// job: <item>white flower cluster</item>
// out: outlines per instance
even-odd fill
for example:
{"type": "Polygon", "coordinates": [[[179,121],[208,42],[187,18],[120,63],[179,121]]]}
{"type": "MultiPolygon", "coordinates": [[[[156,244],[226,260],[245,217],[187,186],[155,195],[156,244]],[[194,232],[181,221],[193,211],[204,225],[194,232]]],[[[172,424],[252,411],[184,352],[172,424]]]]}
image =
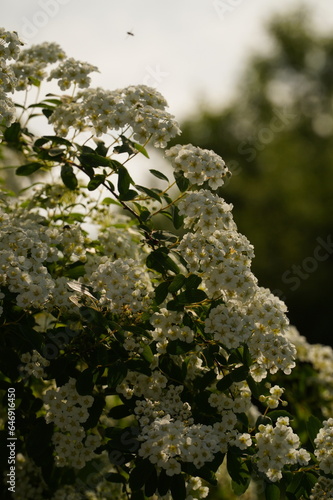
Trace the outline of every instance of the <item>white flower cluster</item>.
{"type": "Polygon", "coordinates": [[[146,425],[157,417],[161,417],[168,414],[173,418],[182,420],[192,424],[193,420],[191,414],[191,409],[190,404],[181,400],[180,395],[185,387],[170,385],[167,389],[165,393],[161,394],[158,400],[149,399],[139,400],[136,403],[135,414],[141,426],[146,425]]]}
{"type": "MultiPolygon", "coordinates": [[[[278,407],[280,402],[281,402],[281,397],[284,391],[284,388],[280,388],[277,384],[269,389],[270,394],[269,396],[263,395],[262,394],[259,398],[260,402],[265,403],[269,408],[273,409],[278,407]]],[[[286,406],[287,403],[283,401],[281,405],[286,406]]]]}
{"type": "Polygon", "coordinates": [[[247,343],[254,363],[251,367],[251,375],[258,382],[267,376],[267,370],[274,374],[279,369],[288,374],[295,365],[294,359],[296,351],[293,345],[285,336],[289,322],[285,314],[286,308],[285,304],[266,289],[259,287],[250,267],[253,256],[253,248],[245,237],[239,234],[231,213],[232,205],[228,205],[223,199],[207,190],[187,194],[179,202],[179,213],[185,216],[184,226],[192,231],[185,235],[179,246],[191,272],[202,273],[202,285],[211,298],[222,297],[225,302],[212,310],[205,322],[205,331],[214,335],[214,339],[228,349],[235,348],[243,343],[247,343]]]}
{"type": "Polygon", "coordinates": [[[329,419],[323,422],[323,427],[319,431],[314,441],[315,445],[315,449],[314,453],[318,460],[320,469],[324,471],[324,473],[329,474],[333,474],[333,418],[329,418],[329,419]]]}
{"type": "Polygon", "coordinates": [[[333,480],[325,477],[324,476],[320,476],[317,482],[311,491],[310,500],[333,500],[333,480]]]}
{"type": "Polygon", "coordinates": [[[84,467],[86,463],[95,457],[94,450],[99,446],[101,441],[100,437],[94,434],[87,435],[81,424],[85,422],[89,416],[88,409],[93,403],[93,397],[88,395],[84,396],[79,395],[76,389],[76,380],[71,377],[66,384],[56,389],[50,389],[46,391],[43,397],[44,404],[47,409],[45,417],[47,423],[53,422],[58,429],[53,435],[52,440],[55,446],[56,456],[56,464],[60,467],[68,465],[78,469],[84,467]]]}
{"type": "MultiPolygon", "coordinates": [[[[3,28],[0,28],[0,124],[8,128],[15,120],[16,111],[15,106],[11,98],[6,95],[8,93],[13,93],[16,88],[18,83],[15,74],[13,70],[7,61],[17,58],[20,50],[20,46],[24,44],[20,41],[16,32],[7,31],[3,28]]],[[[0,129],[0,138],[3,132],[0,129]]]]}
{"type": "Polygon", "coordinates": [[[45,42],[45,43],[34,45],[21,51],[16,60],[11,66],[11,67],[14,72],[18,82],[15,90],[26,90],[32,83],[35,80],[41,81],[47,77],[46,67],[50,64],[63,60],[66,56],[64,52],[58,44],[45,42]]]}
{"type": "Polygon", "coordinates": [[[130,314],[136,314],[146,309],[152,300],[153,288],[148,272],[143,269],[142,265],[136,262],[132,259],[119,259],[113,260],[105,256],[104,260],[93,273],[90,278],[90,283],[95,292],[102,294],[98,302],[114,313],[121,313],[126,311],[130,314]]]}
{"type": "Polygon", "coordinates": [[[75,306],[69,301],[70,292],[67,287],[67,279],[63,277],[52,277],[48,270],[48,265],[58,260],[65,259],[70,262],[80,259],[84,260],[85,250],[83,246],[84,239],[80,230],[74,227],[66,230],[54,227],[47,227],[44,223],[44,219],[33,213],[22,213],[18,208],[16,213],[6,213],[0,209],[0,286],[8,287],[9,291],[16,294],[16,304],[24,309],[41,308],[51,310],[55,307],[67,310],[75,306]]]}
{"type": "Polygon", "coordinates": [[[316,383],[318,383],[321,389],[321,396],[325,402],[321,409],[325,417],[331,417],[333,410],[333,347],[320,344],[309,344],[304,336],[301,336],[295,327],[290,326],[287,332],[287,336],[291,342],[295,345],[297,352],[297,359],[302,362],[306,362],[311,364],[316,373],[316,383]]]}
{"type": "Polygon", "coordinates": [[[222,158],[212,151],[202,149],[191,144],[186,145],[176,145],[166,151],[166,157],[170,158],[173,166],[176,172],[182,172],[187,179],[189,179],[190,183],[199,186],[208,180],[208,185],[214,190],[223,185],[224,183],[224,178],[230,173],[222,158]]]}
{"type": "Polygon", "coordinates": [[[152,334],[153,339],[157,342],[156,346],[157,352],[161,354],[165,352],[169,341],[180,340],[184,342],[191,343],[194,339],[194,333],[188,326],[180,326],[184,314],[170,311],[162,307],[160,310],[152,315],[150,322],[155,328],[152,334]]]}
{"type": "Polygon", "coordinates": [[[58,85],[61,90],[66,90],[70,88],[73,83],[80,88],[86,88],[90,86],[91,78],[87,76],[94,71],[98,71],[97,67],[92,65],[85,62],[78,61],[73,58],[67,58],[66,60],[59,64],[56,68],[51,71],[47,80],[49,81],[54,79],[58,80],[58,85]]]}
{"type": "Polygon", "coordinates": [[[49,366],[50,362],[46,359],[37,351],[33,349],[32,353],[27,352],[21,356],[21,360],[24,365],[20,366],[20,370],[23,374],[27,374],[28,376],[32,375],[37,378],[42,379],[45,375],[44,367],[49,366]]]}
{"type": "Polygon", "coordinates": [[[213,407],[217,408],[220,413],[222,414],[229,410],[235,413],[247,413],[252,405],[251,400],[251,392],[246,382],[235,382],[230,387],[227,394],[221,393],[212,393],[209,397],[209,404],[213,407]]]}
{"type": "Polygon", "coordinates": [[[266,475],[270,481],[275,482],[282,478],[282,470],[285,465],[290,464],[294,464],[307,465],[310,459],[310,455],[304,448],[299,448],[300,440],[289,425],[289,418],[285,417],[278,417],[275,427],[269,424],[267,425],[261,424],[258,428],[259,431],[255,435],[258,451],[253,457],[260,472],[266,475]]]}
{"type": "Polygon", "coordinates": [[[285,306],[278,298],[274,296],[266,289],[257,287],[252,292],[251,301],[245,303],[235,299],[225,304],[221,304],[212,309],[208,317],[205,321],[205,332],[214,334],[214,339],[227,348],[236,348],[243,343],[247,344],[254,362],[251,366],[251,374],[255,380],[259,381],[266,377],[268,369],[271,373],[276,373],[279,369],[288,375],[295,364],[296,349],[285,336],[285,332],[288,326],[288,320],[285,314],[285,306]]]}
{"type": "Polygon", "coordinates": [[[217,422],[213,425],[195,424],[190,425],[182,420],[174,419],[168,414],[160,418],[155,418],[150,424],[144,425],[138,438],[142,443],[139,451],[139,455],[150,460],[154,464],[164,469],[167,475],[172,476],[181,473],[181,466],[180,462],[190,462],[198,469],[202,467],[205,463],[213,460],[216,453],[220,451],[225,453],[231,439],[236,437],[237,433],[233,430],[237,420],[235,416],[232,412],[228,412],[222,418],[221,422],[217,422]]]}
{"type": "Polygon", "coordinates": [[[99,136],[113,130],[124,130],[130,126],[134,133],[134,139],[143,144],[151,137],[155,147],[165,147],[168,141],[181,132],[173,116],[165,111],[166,101],[156,89],[142,85],[138,85],[112,91],[107,91],[100,88],[94,89],[88,89],[78,93],[72,100],[66,99],[52,114],[49,119],[49,123],[53,125],[57,134],[64,136],[68,135],[70,128],[74,128],[77,131],[82,131],[88,128],[93,128],[95,135],[99,136]]]}
{"type": "Polygon", "coordinates": [[[180,215],[185,215],[184,224],[184,228],[191,228],[192,232],[197,232],[207,236],[213,235],[214,231],[219,230],[223,231],[228,230],[236,230],[236,225],[233,220],[232,211],[233,205],[227,203],[217,195],[208,190],[199,190],[201,191],[187,193],[180,201],[178,205],[180,215]]]}
{"type": "Polygon", "coordinates": [[[150,376],[140,373],[132,371],[128,372],[124,380],[116,388],[117,392],[123,395],[126,399],[130,399],[134,396],[139,397],[143,396],[148,399],[158,400],[162,393],[163,388],[165,388],[167,384],[167,378],[155,369],[150,376]]]}

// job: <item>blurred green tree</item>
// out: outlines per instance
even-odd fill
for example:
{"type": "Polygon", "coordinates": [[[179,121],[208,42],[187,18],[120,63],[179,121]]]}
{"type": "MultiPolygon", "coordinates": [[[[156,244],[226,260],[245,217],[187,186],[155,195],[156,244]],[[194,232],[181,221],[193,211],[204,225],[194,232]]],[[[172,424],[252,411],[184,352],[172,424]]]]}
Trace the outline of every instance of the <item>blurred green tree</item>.
{"type": "Polygon", "coordinates": [[[203,148],[212,149],[222,156],[234,174],[227,186],[223,186],[220,195],[235,205],[234,214],[239,230],[245,234],[254,245],[256,253],[253,268],[262,286],[268,286],[288,304],[290,321],[311,341],[332,344],[333,296],[332,292],[333,268],[333,38],[320,34],[314,29],[310,13],[303,10],[281,17],[275,17],[268,25],[269,43],[273,46],[269,54],[253,56],[244,72],[234,100],[228,107],[215,112],[202,109],[182,125],[181,143],[193,142],[203,148]]]}

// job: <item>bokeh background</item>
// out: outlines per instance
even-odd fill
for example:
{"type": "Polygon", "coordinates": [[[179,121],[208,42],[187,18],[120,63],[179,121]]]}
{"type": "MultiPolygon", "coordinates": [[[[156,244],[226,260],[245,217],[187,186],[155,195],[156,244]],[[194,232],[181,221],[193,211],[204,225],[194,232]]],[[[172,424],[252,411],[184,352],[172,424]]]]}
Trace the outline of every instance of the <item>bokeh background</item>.
{"type": "MultiPolygon", "coordinates": [[[[58,42],[69,56],[95,64],[101,70],[93,78],[93,85],[112,89],[133,84],[145,84],[156,87],[167,99],[171,111],[180,121],[183,134],[176,142],[188,143],[214,150],[225,159],[233,173],[231,180],[221,190],[221,196],[234,204],[234,216],[239,228],[254,244],[256,256],[252,267],[261,285],[270,288],[287,303],[291,322],[311,341],[333,345],[332,329],[333,309],[332,287],[333,275],[333,2],[329,0],[185,0],[181,1],[137,0],[36,0],[13,0],[2,3],[1,23],[6,29],[15,30],[28,45],[49,41],[58,42]]],[[[154,155],[154,161],[163,161],[154,155]]]]}

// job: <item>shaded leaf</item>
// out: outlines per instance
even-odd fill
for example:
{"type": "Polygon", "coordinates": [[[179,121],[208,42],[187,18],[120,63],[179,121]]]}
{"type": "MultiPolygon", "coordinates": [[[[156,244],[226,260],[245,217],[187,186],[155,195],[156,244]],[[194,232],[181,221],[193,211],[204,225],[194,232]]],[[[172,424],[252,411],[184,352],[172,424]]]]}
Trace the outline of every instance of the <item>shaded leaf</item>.
{"type": "Polygon", "coordinates": [[[168,178],[162,173],[156,170],[152,169],[150,169],[149,172],[157,178],[169,182],[168,178]]]}
{"type": "Polygon", "coordinates": [[[184,220],[184,216],[181,215],[180,216],[178,207],[177,207],[173,205],[171,207],[172,219],[175,229],[180,229],[183,225],[184,220]]]}
{"type": "Polygon", "coordinates": [[[78,182],[73,170],[73,166],[66,164],[61,167],[61,177],[63,182],[65,186],[71,190],[73,190],[77,188],[78,184],[78,182]]]}
{"type": "Polygon", "coordinates": [[[189,180],[186,178],[185,178],[183,173],[181,172],[174,172],[173,174],[177,185],[179,189],[181,192],[185,192],[188,188],[190,184],[189,180]]]}
{"type": "Polygon", "coordinates": [[[126,406],[127,405],[122,404],[114,407],[109,411],[108,416],[115,419],[121,419],[126,417],[132,414],[133,413],[131,409],[126,406]]]}
{"type": "Polygon", "coordinates": [[[187,278],[185,286],[186,289],[196,289],[201,284],[202,280],[202,278],[194,274],[192,274],[187,278]]]}
{"type": "Polygon", "coordinates": [[[76,386],[77,392],[81,395],[88,395],[92,392],[94,385],[93,377],[93,373],[91,369],[87,368],[82,372],[79,375],[76,382],[76,386]]]}
{"type": "Polygon", "coordinates": [[[16,169],[16,175],[21,176],[27,176],[32,174],[41,168],[42,168],[45,166],[41,163],[36,162],[32,162],[21,166],[16,169]]]}
{"type": "Polygon", "coordinates": [[[99,187],[105,180],[105,175],[100,174],[96,174],[89,182],[87,186],[87,187],[89,191],[93,191],[99,187]]]}
{"type": "Polygon", "coordinates": [[[172,476],[170,487],[170,489],[172,496],[173,500],[185,500],[187,495],[186,492],[186,487],[185,478],[183,474],[179,474],[179,475],[172,476]]]}
{"type": "Polygon", "coordinates": [[[142,192],[146,194],[151,198],[156,200],[161,203],[161,199],[159,195],[152,189],[150,189],[140,185],[135,185],[135,188],[142,192]]]}
{"type": "Polygon", "coordinates": [[[145,484],[149,479],[153,472],[155,468],[153,464],[147,459],[144,459],[139,461],[134,469],[132,469],[129,479],[129,485],[132,490],[140,490],[145,484]]]}
{"type": "Polygon", "coordinates": [[[186,280],[185,276],[183,274],[179,274],[175,276],[171,282],[168,287],[168,289],[170,293],[174,293],[178,291],[184,284],[186,280]]]}
{"type": "Polygon", "coordinates": [[[108,369],[107,381],[109,388],[116,388],[117,385],[121,383],[126,376],[127,374],[127,369],[126,365],[122,362],[120,361],[116,361],[116,362],[110,365],[108,369]]]}
{"type": "Polygon", "coordinates": [[[118,183],[117,185],[119,193],[122,195],[126,194],[128,191],[131,183],[133,183],[132,179],[127,170],[123,165],[119,165],[117,173],[118,173],[118,183]]]}
{"type": "Polygon", "coordinates": [[[316,417],[312,415],[311,415],[306,423],[307,429],[311,443],[315,448],[315,444],[314,441],[319,431],[322,427],[323,425],[321,421],[316,417]]]}
{"type": "Polygon", "coordinates": [[[155,292],[155,301],[157,305],[159,305],[164,301],[167,296],[169,292],[169,282],[162,282],[156,287],[155,292]]]}
{"type": "Polygon", "coordinates": [[[280,489],[278,485],[273,483],[267,483],[265,487],[265,500],[280,500],[280,489]]]}

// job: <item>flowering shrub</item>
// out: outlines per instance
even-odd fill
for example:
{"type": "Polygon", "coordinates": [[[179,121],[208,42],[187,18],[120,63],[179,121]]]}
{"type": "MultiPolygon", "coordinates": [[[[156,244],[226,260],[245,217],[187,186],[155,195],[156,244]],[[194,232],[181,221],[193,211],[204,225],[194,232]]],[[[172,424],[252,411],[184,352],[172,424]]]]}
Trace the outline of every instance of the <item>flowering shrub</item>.
{"type": "Polygon", "coordinates": [[[173,183],[159,170],[149,169],[150,178],[162,187],[143,187],[131,176],[126,165],[140,155],[148,159],[147,145],[162,149],[180,130],[163,97],[155,89],[141,85],[110,91],[90,88],[90,73],[98,68],[67,57],[55,43],[22,48],[17,34],[0,30],[1,91],[0,102],[2,146],[20,153],[26,161],[15,169],[18,176],[40,175],[28,197],[17,197],[4,189],[0,192],[0,244],[1,362],[0,387],[5,401],[1,434],[5,497],[9,491],[14,499],[134,499],[188,500],[208,497],[209,490],[228,477],[235,495],[275,500],[282,493],[289,499],[312,499],[332,491],[332,353],[331,348],[311,347],[289,324],[284,303],[259,285],[251,270],[254,246],[236,229],[231,206],[215,193],[230,173],[223,160],[212,152],[189,145],[172,147],[164,154],[175,170],[173,183]],[[29,102],[32,88],[42,89],[42,81],[56,80],[61,90],[71,90],[71,95],[51,95],[29,102]],[[37,136],[28,126],[39,112],[53,128],[53,134],[37,136]],[[19,120],[11,95],[16,89],[27,92],[19,120]],[[310,388],[316,396],[315,416],[309,412],[305,401],[310,388]],[[304,395],[305,414],[297,408],[297,391],[304,395]],[[160,217],[167,218],[173,229],[161,229],[160,217]],[[302,375],[304,367],[312,373],[306,386],[302,375]],[[8,434],[15,458],[8,459],[8,434]],[[326,365],[320,353],[326,349],[326,365]]]}

